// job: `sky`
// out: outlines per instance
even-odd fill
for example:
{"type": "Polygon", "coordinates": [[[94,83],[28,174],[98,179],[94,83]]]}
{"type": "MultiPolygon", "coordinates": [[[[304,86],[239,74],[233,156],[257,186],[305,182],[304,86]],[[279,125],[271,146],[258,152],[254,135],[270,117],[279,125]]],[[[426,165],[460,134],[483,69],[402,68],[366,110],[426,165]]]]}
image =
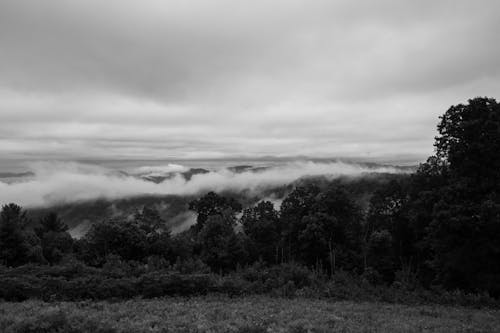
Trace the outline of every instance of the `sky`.
{"type": "Polygon", "coordinates": [[[419,1],[385,0],[376,1],[328,0],[149,0],[137,1],[115,0],[1,0],[0,8],[0,159],[4,162],[26,159],[40,160],[254,158],[265,156],[355,157],[370,160],[423,160],[432,153],[438,117],[451,106],[477,96],[500,97],[500,46],[498,42],[500,1],[425,0],[419,1]]]}

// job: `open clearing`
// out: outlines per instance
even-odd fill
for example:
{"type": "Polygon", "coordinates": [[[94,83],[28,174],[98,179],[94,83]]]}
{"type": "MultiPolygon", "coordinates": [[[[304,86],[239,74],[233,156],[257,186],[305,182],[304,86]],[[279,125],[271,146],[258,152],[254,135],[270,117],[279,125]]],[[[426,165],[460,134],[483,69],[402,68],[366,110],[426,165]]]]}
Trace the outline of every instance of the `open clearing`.
{"type": "Polygon", "coordinates": [[[412,306],[377,303],[331,302],[325,300],[295,299],[288,299],[265,297],[254,297],[234,298],[210,296],[190,298],[170,298],[150,300],[133,300],[113,303],[105,302],[64,302],[46,303],[39,301],[29,301],[18,303],[0,303],[0,332],[7,332],[136,332],[500,332],[500,311],[491,309],[477,309],[428,305],[422,306],[412,306]]]}

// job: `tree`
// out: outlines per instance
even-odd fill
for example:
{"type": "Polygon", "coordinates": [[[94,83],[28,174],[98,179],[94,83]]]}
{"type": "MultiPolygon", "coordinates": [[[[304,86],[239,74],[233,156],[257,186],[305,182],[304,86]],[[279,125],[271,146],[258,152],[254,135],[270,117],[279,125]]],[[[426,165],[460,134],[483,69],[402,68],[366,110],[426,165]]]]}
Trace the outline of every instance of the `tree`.
{"type": "Polygon", "coordinates": [[[100,266],[105,262],[107,256],[112,254],[120,256],[123,260],[141,260],[147,255],[148,245],[146,233],[133,221],[111,219],[95,223],[86,234],[80,247],[82,247],[82,254],[86,262],[90,264],[100,266]]]}
{"type": "Polygon", "coordinates": [[[416,240],[416,233],[411,223],[408,211],[409,193],[409,185],[407,179],[401,179],[399,180],[393,180],[383,186],[372,195],[366,221],[364,234],[365,266],[374,266],[374,263],[369,259],[377,257],[372,255],[367,258],[370,250],[372,235],[378,232],[388,232],[390,236],[392,250],[390,252],[394,255],[391,259],[395,268],[415,271],[417,267],[412,267],[415,263],[417,255],[416,240]]]}
{"type": "Polygon", "coordinates": [[[438,127],[439,135],[435,138],[436,156],[431,158],[417,171],[415,186],[420,187],[415,196],[418,208],[422,209],[427,220],[423,223],[427,234],[423,242],[430,252],[429,265],[433,268],[435,281],[443,284],[449,288],[461,288],[469,290],[485,290],[495,295],[500,295],[500,245],[498,241],[500,235],[500,106],[494,99],[484,98],[474,98],[466,105],[461,104],[450,107],[442,117],[438,127]]]}
{"type": "Polygon", "coordinates": [[[161,218],[161,217],[157,210],[151,207],[146,206],[140,211],[136,212],[134,216],[134,220],[138,225],[141,229],[145,231],[147,235],[159,234],[166,233],[170,233],[170,231],[165,220],[161,218]]]}
{"type": "Polygon", "coordinates": [[[336,268],[353,269],[357,267],[360,250],[359,236],[361,232],[361,223],[362,217],[361,210],[346,191],[339,184],[330,184],[330,186],[323,190],[314,185],[308,185],[296,188],[286,197],[281,206],[280,213],[283,241],[286,248],[289,260],[298,260],[311,267],[326,268],[332,275],[336,268]]]}
{"type": "Polygon", "coordinates": [[[216,272],[223,271],[234,268],[239,261],[238,255],[243,249],[234,230],[235,222],[234,213],[228,210],[221,214],[214,215],[210,215],[204,224],[198,235],[201,246],[201,259],[216,272]]]}
{"type": "Polygon", "coordinates": [[[145,233],[147,245],[148,247],[146,251],[148,255],[157,255],[167,259],[172,259],[170,256],[172,251],[171,244],[171,237],[170,230],[165,220],[163,220],[157,210],[153,208],[145,206],[141,212],[137,212],[134,216],[134,221],[140,230],[145,233]]]}
{"type": "Polygon", "coordinates": [[[462,179],[471,181],[465,185],[473,185],[468,189],[480,192],[479,194],[500,188],[500,105],[493,99],[485,98],[470,99],[467,105],[460,104],[449,108],[445,114],[440,117],[441,121],[438,125],[438,131],[440,135],[436,137],[435,145],[436,149],[436,156],[446,163],[454,180],[462,179]]]}
{"type": "Polygon", "coordinates": [[[370,266],[380,274],[386,282],[392,282],[394,278],[395,267],[393,257],[394,257],[393,250],[393,239],[391,233],[387,230],[381,230],[379,231],[374,231],[370,236],[368,243],[368,259],[370,266]]]}
{"type": "Polygon", "coordinates": [[[330,273],[333,274],[338,266],[350,270],[358,267],[359,263],[361,226],[362,216],[360,207],[354,202],[344,188],[333,184],[317,195],[310,214],[303,218],[304,231],[301,236],[301,246],[305,251],[305,247],[312,248],[317,248],[317,245],[311,244],[315,238],[308,236],[309,242],[307,242],[304,233],[306,231],[311,230],[311,225],[315,225],[314,230],[317,235],[318,243],[323,243],[323,256],[317,256],[321,259],[326,262],[330,269],[330,273]]]}
{"type": "Polygon", "coordinates": [[[176,260],[186,260],[191,258],[195,256],[195,251],[198,244],[197,241],[197,236],[193,230],[194,229],[189,229],[172,236],[170,243],[170,250],[172,255],[171,259],[176,260]]]}
{"type": "Polygon", "coordinates": [[[60,218],[55,212],[51,212],[46,215],[40,219],[39,223],[39,227],[35,229],[37,233],[38,234],[42,234],[42,233],[51,231],[54,232],[66,232],[68,229],[68,227],[60,218]]]}
{"type": "Polygon", "coordinates": [[[198,214],[197,218],[197,222],[195,226],[195,230],[201,230],[208,218],[212,215],[221,215],[229,209],[233,214],[236,213],[241,212],[242,208],[241,204],[232,198],[227,198],[219,195],[214,192],[209,192],[204,196],[189,203],[189,209],[194,211],[198,214]]]}
{"type": "Polygon", "coordinates": [[[51,264],[57,263],[62,259],[64,255],[72,252],[73,246],[73,240],[71,236],[67,231],[68,227],[59,217],[56,213],[52,212],[42,218],[39,223],[39,227],[35,229],[36,235],[40,238],[43,255],[46,260],[51,264]]]}
{"type": "Polygon", "coordinates": [[[0,214],[0,258],[3,264],[10,266],[16,266],[27,262],[27,258],[28,250],[26,242],[26,238],[23,229],[28,222],[26,216],[26,212],[20,209],[22,208],[12,203],[2,207],[2,210],[0,214]]]}
{"type": "Polygon", "coordinates": [[[327,264],[330,268],[330,273],[332,276],[337,265],[337,244],[333,239],[338,237],[337,231],[339,222],[334,216],[319,212],[316,212],[303,217],[302,221],[304,228],[299,235],[299,242],[301,250],[301,258],[307,265],[312,266],[327,267],[327,264]]]}
{"type": "Polygon", "coordinates": [[[31,261],[36,262],[40,262],[44,260],[41,252],[40,241],[36,235],[32,231],[27,229],[29,222],[26,211],[23,211],[21,207],[15,204],[11,203],[3,206],[0,215],[0,262],[5,265],[10,266],[18,266],[31,261]]]}
{"type": "Polygon", "coordinates": [[[280,255],[279,251],[281,236],[281,227],[278,212],[274,209],[274,205],[268,201],[261,201],[256,206],[244,210],[243,214],[240,220],[245,233],[253,243],[257,257],[269,263],[278,263],[280,255]]]}
{"type": "Polygon", "coordinates": [[[282,257],[283,257],[290,261],[295,259],[299,254],[299,234],[304,228],[303,222],[303,217],[308,215],[311,211],[316,200],[316,196],[320,193],[319,187],[312,185],[307,185],[295,188],[283,201],[280,208],[280,223],[282,227],[282,235],[283,241],[282,248],[284,249],[282,257]]]}

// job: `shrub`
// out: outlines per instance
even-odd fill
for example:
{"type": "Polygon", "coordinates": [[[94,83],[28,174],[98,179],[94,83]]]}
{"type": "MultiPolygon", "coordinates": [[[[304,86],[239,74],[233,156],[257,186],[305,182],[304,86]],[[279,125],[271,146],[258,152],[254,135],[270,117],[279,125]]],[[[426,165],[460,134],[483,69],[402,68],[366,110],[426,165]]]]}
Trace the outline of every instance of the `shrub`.
{"type": "Polygon", "coordinates": [[[35,285],[38,281],[35,279],[28,280],[23,277],[7,277],[0,279],[0,284],[3,288],[0,288],[0,299],[8,301],[22,301],[31,298],[37,298],[37,294],[36,292],[39,287],[35,285]]]}
{"type": "MultiPolygon", "coordinates": [[[[29,265],[12,268],[0,267],[0,299],[8,301],[22,301],[28,299],[41,299],[45,301],[110,300],[138,297],[150,298],[168,296],[185,296],[204,295],[211,292],[232,296],[239,295],[266,294],[283,297],[292,297],[296,296],[342,300],[369,301],[411,304],[449,304],[478,307],[500,307],[500,302],[486,294],[466,293],[462,291],[448,291],[438,287],[427,289],[417,286],[396,282],[392,285],[370,283],[368,272],[361,276],[340,270],[330,279],[313,273],[303,266],[291,263],[268,267],[260,263],[241,269],[231,274],[222,276],[211,274],[183,274],[179,272],[163,270],[140,274],[141,268],[133,268],[138,275],[123,276],[114,269],[107,267],[101,269],[91,268],[74,263],[60,266],[45,266],[29,265]]],[[[123,267],[137,267],[122,261],[123,267]]]]}
{"type": "Polygon", "coordinates": [[[275,289],[279,289],[292,282],[293,282],[294,286],[298,288],[309,286],[314,282],[313,274],[306,267],[292,263],[286,263],[279,265],[268,267],[264,267],[260,262],[243,270],[238,273],[243,279],[260,286],[256,290],[266,291],[268,292],[275,289]]]}
{"type": "Polygon", "coordinates": [[[377,285],[383,283],[383,276],[375,269],[371,267],[369,267],[362,273],[362,278],[372,285],[377,285]]]}
{"type": "Polygon", "coordinates": [[[173,266],[173,269],[178,272],[184,274],[206,274],[210,273],[210,269],[201,259],[197,258],[189,258],[182,261],[179,256],[173,266]]]}
{"type": "Polygon", "coordinates": [[[223,277],[219,279],[216,286],[212,291],[217,292],[231,296],[241,295],[248,294],[256,293],[256,289],[251,287],[254,285],[250,282],[235,274],[234,275],[230,275],[223,277]]]}
{"type": "Polygon", "coordinates": [[[180,296],[197,295],[204,295],[215,285],[215,281],[210,275],[204,274],[199,274],[183,275],[176,273],[161,274],[156,273],[142,275],[138,282],[138,288],[143,296],[148,298],[166,296],[171,296],[176,295],[180,296]]]}

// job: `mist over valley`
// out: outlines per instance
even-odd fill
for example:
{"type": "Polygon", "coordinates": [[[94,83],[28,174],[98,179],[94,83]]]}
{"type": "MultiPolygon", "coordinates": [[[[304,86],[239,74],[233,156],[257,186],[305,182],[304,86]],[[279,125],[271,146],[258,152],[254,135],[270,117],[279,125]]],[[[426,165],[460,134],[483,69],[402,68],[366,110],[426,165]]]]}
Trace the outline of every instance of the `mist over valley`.
{"type": "MultiPolygon", "coordinates": [[[[196,222],[196,215],[188,209],[188,203],[205,192],[213,191],[237,198],[246,208],[262,200],[272,201],[277,210],[282,200],[293,188],[301,183],[315,181],[324,184],[336,180],[350,183],[362,180],[385,181],[390,175],[407,174],[413,171],[415,167],[384,165],[373,163],[346,162],[338,160],[322,161],[301,160],[295,161],[248,161],[244,164],[235,165],[233,161],[221,161],[189,162],[184,165],[173,163],[142,164],[138,161],[133,163],[111,166],[105,166],[97,164],[72,162],[32,162],[24,165],[25,170],[16,172],[4,172],[0,174],[0,204],[15,202],[29,209],[30,216],[35,220],[51,211],[57,212],[69,226],[72,236],[81,238],[94,222],[111,218],[132,219],[135,214],[146,206],[155,209],[167,223],[172,232],[176,233],[187,229],[196,222]]],[[[360,201],[365,201],[368,189],[359,194],[360,201]]]]}

